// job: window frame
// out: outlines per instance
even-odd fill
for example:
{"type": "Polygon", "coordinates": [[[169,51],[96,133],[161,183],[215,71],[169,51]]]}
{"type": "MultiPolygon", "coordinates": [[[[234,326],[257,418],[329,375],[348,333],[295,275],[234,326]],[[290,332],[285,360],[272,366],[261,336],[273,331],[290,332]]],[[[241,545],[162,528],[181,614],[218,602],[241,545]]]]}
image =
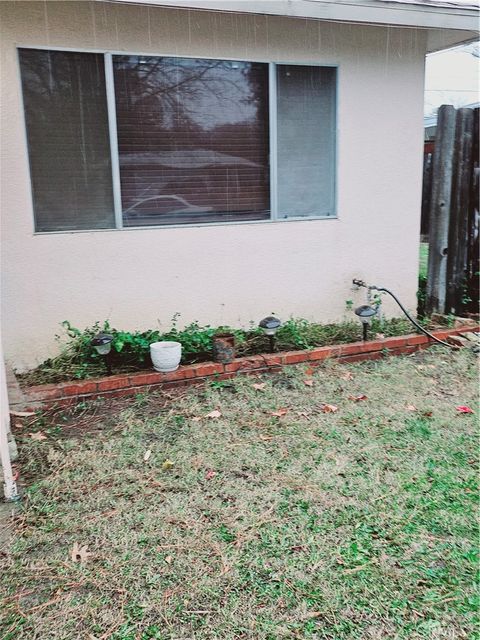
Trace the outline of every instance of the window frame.
{"type": "Polygon", "coordinates": [[[213,227],[220,226],[266,224],[294,222],[310,222],[322,220],[338,220],[338,177],[339,155],[339,79],[340,67],[339,63],[324,63],[319,61],[282,59],[273,61],[260,58],[250,58],[233,56],[225,57],[162,52],[148,52],[90,48],[37,45],[16,43],[20,102],[23,113],[23,127],[24,149],[28,160],[27,128],[22,86],[20,58],[20,49],[26,49],[101,54],[104,58],[106,98],[111,161],[112,167],[112,189],[115,219],[115,227],[99,229],[89,229],[46,231],[37,231],[35,227],[35,216],[33,196],[33,186],[29,164],[29,172],[32,218],[34,235],[48,235],[55,234],[104,232],[213,227]],[[270,218],[261,220],[243,220],[131,226],[124,227],[121,194],[120,167],[119,159],[113,61],[113,56],[150,56],[213,60],[221,59],[231,61],[259,63],[268,65],[269,158],[270,190],[270,218]],[[335,120],[333,154],[334,171],[333,198],[333,207],[332,216],[318,215],[282,218],[278,216],[278,188],[277,107],[277,65],[307,66],[331,68],[335,68],[335,120]]]}

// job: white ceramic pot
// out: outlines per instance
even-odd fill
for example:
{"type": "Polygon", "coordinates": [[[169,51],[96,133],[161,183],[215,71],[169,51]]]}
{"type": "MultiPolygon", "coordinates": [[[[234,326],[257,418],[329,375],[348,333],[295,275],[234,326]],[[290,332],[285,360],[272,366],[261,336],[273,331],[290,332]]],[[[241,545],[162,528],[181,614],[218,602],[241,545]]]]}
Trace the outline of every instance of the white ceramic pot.
{"type": "Polygon", "coordinates": [[[175,370],[178,368],[181,358],[181,354],[182,348],[180,342],[170,341],[161,341],[150,344],[150,352],[153,365],[155,370],[161,372],[170,372],[175,370]]]}

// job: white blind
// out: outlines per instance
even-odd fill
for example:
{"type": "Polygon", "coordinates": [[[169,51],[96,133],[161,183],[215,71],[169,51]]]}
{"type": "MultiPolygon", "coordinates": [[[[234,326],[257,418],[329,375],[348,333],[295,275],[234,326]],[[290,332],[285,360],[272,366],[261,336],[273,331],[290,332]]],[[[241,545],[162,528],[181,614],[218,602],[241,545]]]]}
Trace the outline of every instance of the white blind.
{"type": "Polygon", "coordinates": [[[278,176],[278,209],[280,218],[311,216],[333,216],[335,212],[335,182],[336,72],[335,68],[295,65],[277,65],[278,176]]]}

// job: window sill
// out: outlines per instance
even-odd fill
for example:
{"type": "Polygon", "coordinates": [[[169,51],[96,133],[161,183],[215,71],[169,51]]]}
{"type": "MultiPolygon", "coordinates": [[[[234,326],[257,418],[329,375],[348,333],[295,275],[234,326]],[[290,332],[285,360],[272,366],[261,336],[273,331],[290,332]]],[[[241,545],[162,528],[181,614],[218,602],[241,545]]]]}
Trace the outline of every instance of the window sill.
{"type": "Polygon", "coordinates": [[[226,227],[230,226],[261,225],[273,225],[298,222],[304,223],[331,220],[339,220],[338,216],[320,216],[316,217],[295,217],[278,219],[260,220],[199,223],[177,224],[140,226],[132,226],[119,228],[99,229],[91,229],[48,231],[34,231],[33,236],[44,236],[69,234],[92,233],[143,231],[191,228],[226,227]]]}

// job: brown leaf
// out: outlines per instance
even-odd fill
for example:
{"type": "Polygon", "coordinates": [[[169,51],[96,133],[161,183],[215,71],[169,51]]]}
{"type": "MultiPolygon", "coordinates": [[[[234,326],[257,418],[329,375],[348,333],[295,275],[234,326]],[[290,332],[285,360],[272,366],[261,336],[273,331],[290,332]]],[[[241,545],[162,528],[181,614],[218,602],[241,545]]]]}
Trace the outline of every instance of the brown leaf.
{"type": "Polygon", "coordinates": [[[376,333],[375,336],[376,339],[383,339],[385,338],[385,334],[381,333],[376,333]]]}
{"type": "Polygon", "coordinates": [[[170,565],[173,561],[173,557],[170,555],[169,555],[165,557],[165,562],[170,565]]]}
{"type": "Polygon", "coordinates": [[[312,375],[314,373],[314,369],[311,367],[309,367],[305,369],[305,374],[308,375],[312,375]]]}
{"type": "Polygon", "coordinates": [[[218,410],[214,410],[207,414],[206,413],[206,417],[211,419],[218,418],[222,416],[222,413],[218,410]]]}
{"type": "Polygon", "coordinates": [[[47,437],[43,432],[39,431],[37,431],[39,432],[29,433],[30,438],[33,440],[38,441],[42,441],[47,439],[47,437]]]}
{"type": "Polygon", "coordinates": [[[308,379],[304,380],[305,387],[306,386],[312,387],[314,383],[315,382],[311,379],[308,379]]]}
{"type": "Polygon", "coordinates": [[[204,479],[209,480],[215,477],[216,476],[216,472],[214,470],[210,469],[206,472],[205,477],[206,478],[204,479]]]}
{"type": "Polygon", "coordinates": [[[302,417],[307,417],[310,415],[305,411],[298,411],[296,412],[297,416],[302,417]]]}
{"type": "Polygon", "coordinates": [[[256,383],[252,385],[255,390],[262,391],[265,389],[266,385],[266,383],[256,383]]]}
{"type": "Polygon", "coordinates": [[[344,380],[351,380],[354,378],[353,374],[349,371],[347,371],[340,377],[344,380]]]}
{"type": "Polygon", "coordinates": [[[88,546],[86,545],[81,546],[76,542],[74,542],[71,553],[71,561],[76,562],[85,563],[91,554],[88,551],[88,546]]]}
{"type": "Polygon", "coordinates": [[[325,403],[321,406],[321,410],[325,413],[334,413],[338,411],[338,407],[334,405],[325,403]]]}
{"type": "Polygon", "coordinates": [[[355,402],[364,401],[362,400],[367,400],[367,396],[364,394],[360,394],[356,396],[349,396],[349,399],[355,402]]]}
{"type": "Polygon", "coordinates": [[[417,409],[415,405],[411,404],[410,404],[406,406],[406,410],[411,411],[417,411],[417,409]]]}
{"type": "Polygon", "coordinates": [[[288,413],[288,409],[286,408],[281,408],[271,413],[270,415],[277,417],[281,417],[287,414],[288,413]]]}
{"type": "Polygon", "coordinates": [[[35,413],[34,412],[22,411],[10,411],[10,415],[16,417],[31,417],[35,415],[35,413]]]}
{"type": "Polygon", "coordinates": [[[203,419],[200,417],[196,416],[191,418],[192,422],[199,422],[203,419]]]}

